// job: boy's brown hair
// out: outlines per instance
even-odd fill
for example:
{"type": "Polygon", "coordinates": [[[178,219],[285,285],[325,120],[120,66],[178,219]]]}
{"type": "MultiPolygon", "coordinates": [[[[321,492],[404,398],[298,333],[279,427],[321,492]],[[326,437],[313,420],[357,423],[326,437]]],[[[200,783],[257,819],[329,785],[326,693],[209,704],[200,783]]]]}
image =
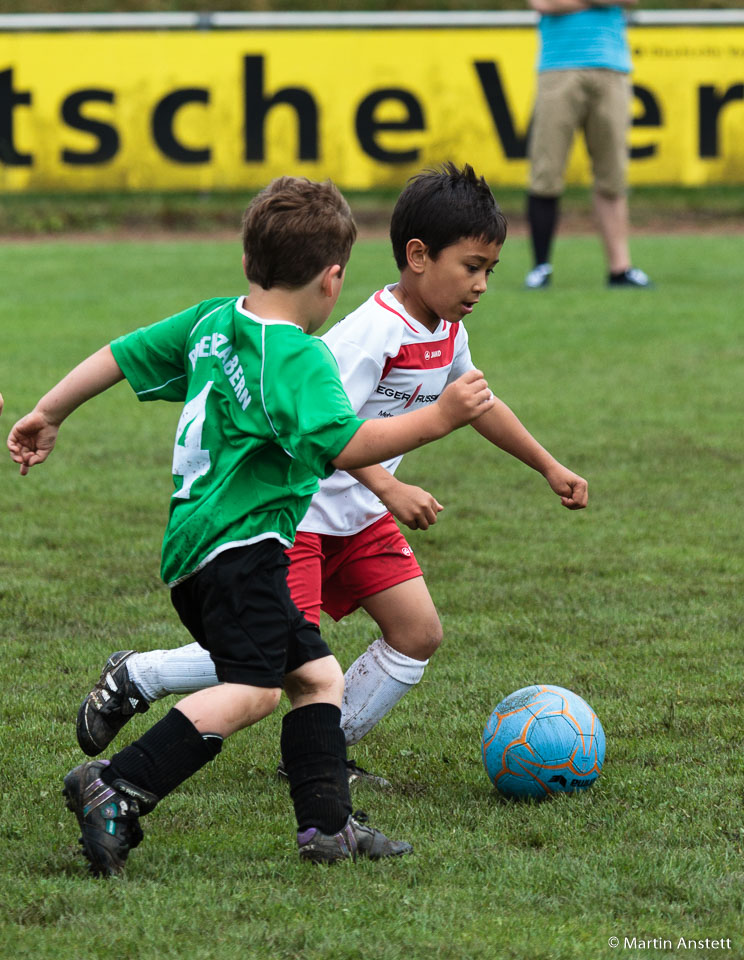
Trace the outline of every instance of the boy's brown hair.
{"type": "Polygon", "coordinates": [[[335,264],[345,267],[357,234],[356,226],[347,202],[338,189],[330,180],[321,183],[302,178],[284,176],[274,180],[252,200],[243,216],[242,235],[246,277],[265,289],[280,287],[292,289],[304,286],[325,268],[335,264]]]}

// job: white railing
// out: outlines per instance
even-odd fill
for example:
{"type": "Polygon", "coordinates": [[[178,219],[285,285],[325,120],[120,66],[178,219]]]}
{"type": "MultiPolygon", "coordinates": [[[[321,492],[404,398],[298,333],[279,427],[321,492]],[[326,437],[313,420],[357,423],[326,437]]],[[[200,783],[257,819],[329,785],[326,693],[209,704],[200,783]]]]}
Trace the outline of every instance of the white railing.
{"type": "MultiPolygon", "coordinates": [[[[136,13],[0,14],[0,32],[21,32],[147,30],[298,29],[417,28],[521,27],[534,25],[538,16],[530,11],[401,11],[397,12],[273,12],[136,13]]],[[[744,9],[712,10],[638,10],[630,14],[630,23],[635,26],[709,26],[744,25],[744,9]]]]}

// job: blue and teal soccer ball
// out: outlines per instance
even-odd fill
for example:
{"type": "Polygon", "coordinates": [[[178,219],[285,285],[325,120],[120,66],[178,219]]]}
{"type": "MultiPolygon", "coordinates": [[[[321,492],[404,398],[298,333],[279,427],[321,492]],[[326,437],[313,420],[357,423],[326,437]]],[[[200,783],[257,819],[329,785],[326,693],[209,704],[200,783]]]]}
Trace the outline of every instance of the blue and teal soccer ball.
{"type": "Polygon", "coordinates": [[[484,729],[482,739],[482,757],[487,774],[498,791],[506,797],[542,799],[551,795],[585,790],[593,784],[602,769],[605,756],[605,734],[601,723],[591,707],[577,694],[558,686],[533,685],[512,693],[497,705],[484,729]]]}

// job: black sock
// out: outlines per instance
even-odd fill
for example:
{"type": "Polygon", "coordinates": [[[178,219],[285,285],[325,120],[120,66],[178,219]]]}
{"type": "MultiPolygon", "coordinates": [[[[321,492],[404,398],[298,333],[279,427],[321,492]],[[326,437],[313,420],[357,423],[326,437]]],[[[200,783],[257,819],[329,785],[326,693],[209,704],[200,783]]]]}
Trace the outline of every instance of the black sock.
{"type": "Polygon", "coordinates": [[[191,776],[220,752],[223,740],[219,735],[211,734],[202,735],[183,713],[174,708],[152,727],[138,740],[115,755],[108,766],[101,772],[101,779],[110,786],[116,779],[123,779],[153,794],[160,800],[191,776]]]}
{"type": "Polygon", "coordinates": [[[325,834],[334,835],[343,827],[351,813],[351,803],[346,766],[346,741],[340,726],[341,710],[333,704],[315,703],[289,711],[283,718],[281,738],[282,757],[288,778],[299,832],[314,826],[325,834]]]}
{"type": "Polygon", "coordinates": [[[535,265],[550,262],[550,257],[552,242],[557,225],[559,208],[559,197],[543,197],[528,193],[527,214],[530,230],[535,265]]]}

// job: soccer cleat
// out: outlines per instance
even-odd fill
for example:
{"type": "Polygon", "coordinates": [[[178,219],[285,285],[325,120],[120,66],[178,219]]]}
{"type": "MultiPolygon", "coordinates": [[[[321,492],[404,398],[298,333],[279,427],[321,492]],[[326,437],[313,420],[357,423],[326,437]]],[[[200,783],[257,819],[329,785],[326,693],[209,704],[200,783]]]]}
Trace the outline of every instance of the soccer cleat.
{"type": "Polygon", "coordinates": [[[65,776],[63,794],[66,799],[68,809],[76,815],[82,834],[79,841],[90,864],[91,873],[96,876],[115,876],[121,873],[129,853],[142,841],[143,834],[138,817],[151,811],[157,803],[157,797],[119,778],[110,787],[100,779],[100,771],[109,765],[109,760],[99,761],[88,761],[76,767],[65,776]]]}
{"type": "Polygon", "coordinates": [[[403,855],[412,852],[412,845],[404,841],[391,841],[380,831],[368,826],[368,819],[365,813],[355,812],[347,821],[343,828],[335,835],[328,835],[313,827],[298,833],[297,838],[300,858],[316,863],[332,863],[344,860],[356,862],[359,857],[365,857],[374,860],[403,855]]]}
{"type": "Polygon", "coordinates": [[[357,782],[380,788],[391,788],[391,782],[381,776],[374,774],[360,767],[352,760],[347,760],[346,764],[349,784],[350,786],[357,782]]]}
{"type": "Polygon", "coordinates": [[[548,263],[543,263],[535,266],[526,276],[524,285],[528,289],[537,289],[544,288],[550,285],[553,267],[548,263]]]}
{"type": "Polygon", "coordinates": [[[647,274],[638,268],[631,267],[620,274],[610,274],[607,281],[608,287],[643,288],[648,289],[652,288],[653,284],[647,274]]]}
{"type": "MultiPolygon", "coordinates": [[[[364,783],[368,785],[386,789],[392,786],[389,780],[374,774],[360,767],[352,760],[347,760],[346,765],[349,785],[359,782],[364,783]]],[[[283,761],[280,761],[277,767],[277,775],[281,778],[288,778],[283,761]]]]}
{"type": "Polygon", "coordinates": [[[77,740],[83,752],[90,756],[95,756],[102,752],[134,714],[147,712],[150,705],[139,689],[129,677],[126,662],[136,651],[131,650],[116,652],[110,656],[95,687],[84,699],[78,711],[76,726],[77,740]]]}

